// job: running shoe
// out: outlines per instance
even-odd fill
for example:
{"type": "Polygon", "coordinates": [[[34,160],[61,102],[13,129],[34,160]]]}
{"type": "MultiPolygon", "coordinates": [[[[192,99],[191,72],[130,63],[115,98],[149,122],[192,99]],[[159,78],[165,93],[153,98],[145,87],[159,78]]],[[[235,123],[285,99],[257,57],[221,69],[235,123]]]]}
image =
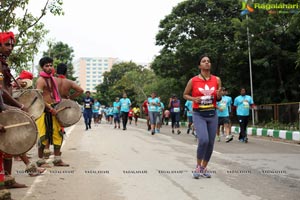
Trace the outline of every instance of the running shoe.
{"type": "Polygon", "coordinates": [[[182,133],[181,132],[180,130],[177,130],[177,133],[178,135],[182,133]]]}
{"type": "Polygon", "coordinates": [[[156,129],[155,132],[156,133],[160,133],[160,129],[156,129]]]}
{"type": "Polygon", "coordinates": [[[151,133],[153,136],[155,133],[154,129],[151,133]]]}
{"type": "Polygon", "coordinates": [[[198,179],[201,175],[200,170],[200,166],[197,165],[195,169],[192,173],[192,174],[195,179],[198,179]]]}
{"type": "Polygon", "coordinates": [[[248,139],[247,136],[244,140],[245,143],[248,143],[248,139]]]}
{"type": "Polygon", "coordinates": [[[217,136],[216,139],[219,143],[221,140],[220,136],[217,136]]]}
{"type": "Polygon", "coordinates": [[[244,139],[242,138],[238,140],[241,142],[244,142],[244,139]]]}
{"type": "Polygon", "coordinates": [[[233,135],[230,135],[226,136],[226,143],[227,143],[233,140],[233,135]]]}
{"type": "Polygon", "coordinates": [[[188,127],[187,132],[188,135],[190,133],[190,129],[188,127]]]}
{"type": "Polygon", "coordinates": [[[211,178],[211,174],[208,172],[206,168],[200,167],[200,173],[201,177],[207,178],[211,178]]]}
{"type": "Polygon", "coordinates": [[[172,134],[174,134],[174,130],[172,130],[172,134]]]}

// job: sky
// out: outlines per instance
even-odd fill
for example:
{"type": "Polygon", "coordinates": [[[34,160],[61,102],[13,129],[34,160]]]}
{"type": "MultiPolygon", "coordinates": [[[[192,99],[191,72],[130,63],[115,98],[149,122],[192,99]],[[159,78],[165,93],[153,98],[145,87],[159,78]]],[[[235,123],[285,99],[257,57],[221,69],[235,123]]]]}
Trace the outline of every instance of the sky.
{"type": "MultiPolygon", "coordinates": [[[[167,15],[171,13],[173,7],[184,0],[82,0],[78,1],[72,0],[63,0],[63,4],[64,16],[52,16],[49,12],[42,20],[46,27],[44,27],[50,31],[45,40],[51,40],[57,42],[62,42],[67,44],[74,49],[75,60],[81,57],[109,57],[118,58],[124,61],[132,61],[138,63],[150,63],[158,53],[161,47],[155,45],[155,37],[159,30],[159,22],[167,15]]],[[[38,14],[46,0],[30,0],[29,9],[30,12],[38,14]]],[[[47,49],[45,41],[40,47],[41,52],[47,49]]]]}

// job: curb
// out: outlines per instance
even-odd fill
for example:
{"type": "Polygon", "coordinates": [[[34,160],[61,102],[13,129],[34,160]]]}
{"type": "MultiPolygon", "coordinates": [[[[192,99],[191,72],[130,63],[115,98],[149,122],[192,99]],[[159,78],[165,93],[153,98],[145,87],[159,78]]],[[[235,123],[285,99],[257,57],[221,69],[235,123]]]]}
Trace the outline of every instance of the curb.
{"type": "MultiPolygon", "coordinates": [[[[247,128],[247,135],[257,136],[261,136],[278,138],[287,140],[300,141],[300,131],[296,131],[278,130],[261,128],[257,128],[249,127],[251,128],[247,128]]],[[[231,132],[239,133],[240,128],[236,126],[232,126],[231,128],[231,132]]]]}
{"type": "MultiPolygon", "coordinates": [[[[247,135],[258,136],[271,137],[278,138],[286,140],[295,141],[299,142],[300,140],[300,131],[296,131],[280,130],[269,129],[261,128],[256,128],[251,127],[247,128],[247,135]]],[[[240,127],[236,126],[232,126],[231,129],[232,134],[233,132],[239,134],[240,130],[240,127]]],[[[180,125],[183,126],[187,126],[187,122],[180,122],[180,125]]],[[[145,119],[144,121],[146,121],[145,119]]],[[[170,122],[169,123],[170,125],[170,122]]]]}

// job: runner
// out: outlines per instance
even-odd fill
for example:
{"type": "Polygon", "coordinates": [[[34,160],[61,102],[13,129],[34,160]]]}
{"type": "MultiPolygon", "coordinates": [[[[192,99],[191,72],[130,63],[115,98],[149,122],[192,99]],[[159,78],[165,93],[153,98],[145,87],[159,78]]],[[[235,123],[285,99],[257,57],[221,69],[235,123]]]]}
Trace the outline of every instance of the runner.
{"type": "Polygon", "coordinates": [[[131,105],[131,102],[129,98],[127,98],[127,94],[125,92],[123,95],[123,98],[120,99],[121,107],[120,109],[121,113],[123,126],[123,130],[126,130],[127,129],[126,124],[127,126],[128,117],[129,109],[131,105]]]}
{"type": "Polygon", "coordinates": [[[139,116],[140,118],[140,109],[138,105],[136,105],[133,109],[134,116],[135,124],[137,127],[137,123],[139,116]]]}
{"type": "Polygon", "coordinates": [[[160,102],[158,98],[156,96],[156,92],[152,92],[151,97],[148,98],[148,114],[150,119],[151,129],[151,134],[154,135],[155,133],[158,114],[158,107],[160,106],[160,102]]]}
{"type": "Polygon", "coordinates": [[[214,142],[217,130],[218,120],[216,113],[216,101],[221,100],[221,95],[220,91],[221,87],[221,82],[220,78],[215,76],[211,74],[211,64],[210,59],[207,55],[202,55],[199,60],[198,66],[200,70],[200,74],[190,79],[186,86],[184,93],[184,99],[193,101],[193,119],[196,133],[198,138],[197,159],[197,163],[196,168],[193,173],[193,177],[197,179],[197,178],[202,177],[210,178],[212,176],[206,168],[213,152],[214,142]]]}
{"type": "Polygon", "coordinates": [[[120,111],[121,103],[119,101],[119,97],[116,97],[115,102],[113,102],[113,108],[114,124],[115,124],[114,128],[116,129],[118,125],[119,130],[120,128],[120,111]]]}
{"type": "Polygon", "coordinates": [[[128,113],[129,124],[131,125],[133,119],[133,115],[134,115],[132,106],[131,105],[128,113]]]}
{"type": "Polygon", "coordinates": [[[194,131],[193,120],[192,115],[193,113],[192,108],[193,102],[189,100],[187,100],[185,104],[185,108],[187,112],[186,113],[188,120],[188,125],[187,134],[189,134],[192,129],[192,133],[194,136],[194,131]]]}
{"type": "Polygon", "coordinates": [[[177,131],[178,136],[181,133],[180,128],[180,101],[174,93],[172,96],[172,98],[170,98],[169,105],[168,107],[170,108],[171,118],[172,123],[171,125],[173,135],[174,133],[174,127],[177,131]]]}
{"type": "Polygon", "coordinates": [[[93,111],[92,109],[93,114],[94,124],[96,126],[98,126],[99,122],[99,112],[101,104],[100,103],[96,98],[94,101],[93,107],[92,105],[93,111]]]}
{"type": "Polygon", "coordinates": [[[230,126],[229,128],[230,121],[229,116],[229,112],[231,105],[231,101],[226,95],[225,97],[226,91],[225,93],[225,88],[222,88],[221,91],[222,97],[221,101],[218,101],[217,104],[218,125],[218,128],[216,133],[217,135],[217,141],[219,142],[221,141],[220,136],[220,126],[223,125],[224,127],[224,131],[226,135],[226,142],[229,142],[233,140],[233,136],[234,135],[230,134],[230,126]]]}
{"type": "Polygon", "coordinates": [[[143,112],[145,115],[147,128],[149,132],[151,130],[150,121],[148,107],[148,99],[147,99],[143,102],[142,107],[143,112]]]}
{"type": "Polygon", "coordinates": [[[92,111],[92,107],[94,103],[94,99],[91,97],[90,96],[90,91],[86,91],[86,93],[85,91],[86,97],[83,98],[82,103],[83,101],[84,113],[83,113],[86,129],[86,130],[91,129],[91,125],[93,112],[92,111]]]}
{"type": "Polygon", "coordinates": [[[249,113],[250,108],[255,108],[255,105],[251,96],[247,95],[246,94],[246,90],[245,88],[241,88],[239,96],[235,98],[234,102],[234,106],[236,106],[237,107],[236,112],[238,119],[240,127],[239,141],[247,143],[248,142],[247,133],[247,128],[250,112],[249,113]]]}
{"type": "Polygon", "coordinates": [[[164,107],[163,101],[162,103],[160,97],[158,97],[160,104],[158,106],[158,114],[156,122],[156,127],[157,127],[155,132],[158,133],[160,133],[160,129],[162,125],[163,121],[162,122],[163,118],[162,115],[163,117],[164,107]]]}
{"type": "Polygon", "coordinates": [[[170,116],[170,112],[167,108],[164,112],[164,119],[165,125],[168,125],[170,116]]]}

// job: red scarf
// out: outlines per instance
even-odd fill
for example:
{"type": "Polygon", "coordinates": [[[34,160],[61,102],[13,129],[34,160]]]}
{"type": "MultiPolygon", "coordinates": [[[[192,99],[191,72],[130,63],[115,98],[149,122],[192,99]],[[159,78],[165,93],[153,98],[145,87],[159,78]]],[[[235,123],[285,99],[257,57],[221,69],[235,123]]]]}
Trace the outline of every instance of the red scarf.
{"type": "Polygon", "coordinates": [[[59,78],[66,79],[66,76],[62,75],[58,75],[57,77],[59,78]]]}
{"type": "Polygon", "coordinates": [[[47,74],[47,73],[43,71],[38,74],[42,77],[48,79],[46,78],[50,78],[52,85],[51,83],[52,87],[52,91],[54,99],[56,102],[57,103],[61,101],[61,98],[58,91],[58,87],[55,79],[52,75],[53,74],[47,74]]]}

